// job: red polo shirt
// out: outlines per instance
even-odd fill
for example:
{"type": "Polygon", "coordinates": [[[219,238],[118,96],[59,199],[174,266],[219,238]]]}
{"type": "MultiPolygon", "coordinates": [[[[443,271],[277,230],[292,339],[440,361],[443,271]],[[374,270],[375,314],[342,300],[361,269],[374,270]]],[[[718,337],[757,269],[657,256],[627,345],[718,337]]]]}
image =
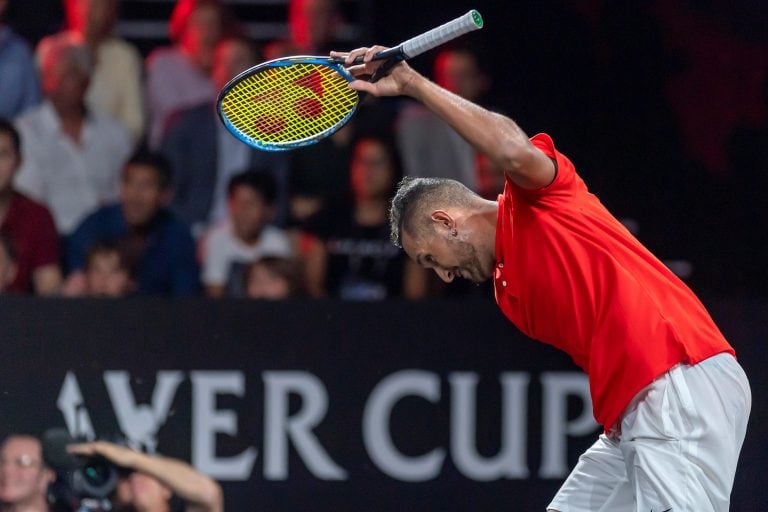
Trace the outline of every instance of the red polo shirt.
{"type": "Polygon", "coordinates": [[[553,183],[539,190],[524,190],[508,180],[499,202],[496,239],[496,266],[494,280],[497,303],[507,317],[525,334],[563,350],[588,374],[595,418],[608,431],[617,421],[632,398],[646,385],[678,363],[694,364],[721,352],[735,353],[693,292],[626,230],[587,189],[571,162],[556,150],[549,135],[539,134],[530,140],[535,146],[556,162],[557,174],[553,183]]]}
{"type": "Polygon", "coordinates": [[[0,231],[8,238],[14,249],[16,258],[17,272],[14,282],[10,285],[9,290],[20,293],[33,292],[32,274],[35,270],[41,267],[53,264],[59,265],[59,237],[52,216],[47,208],[19,193],[14,193],[8,211],[0,227],[0,231]]]}

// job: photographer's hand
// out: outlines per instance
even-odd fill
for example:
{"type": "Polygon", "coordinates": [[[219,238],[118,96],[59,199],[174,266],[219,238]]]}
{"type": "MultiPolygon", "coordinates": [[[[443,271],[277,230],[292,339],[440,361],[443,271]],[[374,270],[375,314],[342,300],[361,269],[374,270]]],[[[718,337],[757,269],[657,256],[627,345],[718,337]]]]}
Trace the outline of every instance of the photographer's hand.
{"type": "Polygon", "coordinates": [[[104,441],[97,441],[85,443],[71,444],[67,446],[67,451],[73,454],[83,456],[101,456],[118,466],[134,469],[134,465],[136,462],[137,456],[142,454],[131,449],[120,445],[104,441]]]}
{"type": "Polygon", "coordinates": [[[101,456],[119,466],[146,474],[156,479],[171,489],[171,491],[186,502],[188,512],[223,512],[223,498],[221,488],[217,482],[196,470],[190,465],[180,460],[167,457],[149,455],[112,443],[104,441],[73,444],[67,446],[68,452],[78,455],[87,456],[101,456]]]}

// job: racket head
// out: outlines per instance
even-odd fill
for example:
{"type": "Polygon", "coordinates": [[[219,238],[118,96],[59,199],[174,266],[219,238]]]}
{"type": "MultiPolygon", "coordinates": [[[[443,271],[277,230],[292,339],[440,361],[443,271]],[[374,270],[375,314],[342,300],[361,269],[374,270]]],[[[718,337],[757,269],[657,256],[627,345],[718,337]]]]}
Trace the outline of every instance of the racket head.
{"type": "Polygon", "coordinates": [[[250,146],[267,151],[284,151],[313,144],[332,134],[346,124],[356,111],[360,102],[360,94],[346,86],[354,79],[339,61],[330,57],[310,56],[294,56],[264,62],[239,74],[227,83],[217,98],[217,112],[222,122],[233,135],[250,146]]]}

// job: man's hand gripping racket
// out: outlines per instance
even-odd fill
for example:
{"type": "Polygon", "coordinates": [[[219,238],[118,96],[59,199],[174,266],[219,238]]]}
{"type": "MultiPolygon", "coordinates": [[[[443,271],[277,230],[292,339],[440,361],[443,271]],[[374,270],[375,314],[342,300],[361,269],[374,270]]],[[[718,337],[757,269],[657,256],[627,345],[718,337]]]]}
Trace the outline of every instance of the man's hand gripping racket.
{"type": "Polygon", "coordinates": [[[330,57],[308,56],[287,57],[262,63],[233,78],[220,92],[217,103],[217,110],[222,121],[230,132],[245,143],[259,149],[271,151],[282,151],[313,144],[335,132],[350,120],[359,106],[362,91],[378,95],[400,94],[403,81],[387,80],[374,87],[359,80],[350,87],[349,83],[372,73],[370,80],[374,82],[385,75],[399,62],[414,57],[468,32],[482,28],[483,20],[478,11],[473,11],[391,48],[376,47],[356,50],[350,53],[333,53],[330,57]],[[380,65],[372,61],[383,61],[380,65]]]}

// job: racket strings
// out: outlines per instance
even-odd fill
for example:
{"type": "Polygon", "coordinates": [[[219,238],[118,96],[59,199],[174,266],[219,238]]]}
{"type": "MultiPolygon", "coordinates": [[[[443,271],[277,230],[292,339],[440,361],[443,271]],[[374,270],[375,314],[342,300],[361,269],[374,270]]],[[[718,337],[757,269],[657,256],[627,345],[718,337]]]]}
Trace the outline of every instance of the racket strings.
{"type": "Polygon", "coordinates": [[[347,87],[348,81],[329,66],[310,63],[267,68],[244,79],[227,92],[222,101],[222,111],[234,128],[243,135],[262,144],[273,144],[278,145],[313,138],[335,127],[355,110],[358,100],[357,93],[347,87]]]}

